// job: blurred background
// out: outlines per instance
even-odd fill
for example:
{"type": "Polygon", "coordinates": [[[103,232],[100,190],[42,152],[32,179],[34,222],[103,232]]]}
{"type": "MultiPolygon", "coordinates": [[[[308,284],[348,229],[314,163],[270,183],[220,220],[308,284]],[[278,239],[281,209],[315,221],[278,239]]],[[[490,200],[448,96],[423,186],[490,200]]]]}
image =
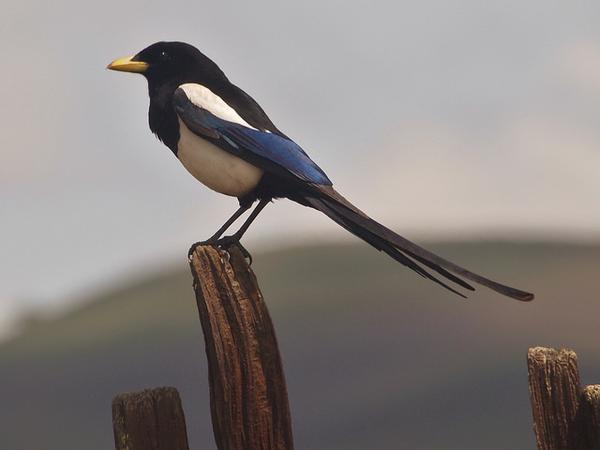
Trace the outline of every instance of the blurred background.
{"type": "Polygon", "coordinates": [[[136,52],[157,40],[182,40],[195,45],[216,61],[232,80],[258,100],[279,128],[298,142],[325,169],[340,191],[377,219],[463,265],[537,294],[535,303],[521,304],[480,289],[466,302],[422,280],[350,236],[317,213],[282,200],[266,209],[245,239],[277,329],[288,380],[297,448],[326,450],[383,449],[533,449],[524,354],[530,345],[572,346],[579,354],[584,383],[600,383],[597,279],[600,269],[600,30],[600,3],[584,1],[399,1],[209,2],[171,1],[38,2],[9,0],[2,3],[0,42],[4,63],[0,76],[0,379],[0,449],[109,449],[113,446],[109,403],[115,393],[168,384],[181,389],[193,449],[213,448],[203,344],[186,261],[188,245],[213,233],[237,206],[236,200],[215,195],[195,181],[147,129],[147,87],[142,77],[103,70],[111,59],[136,52]]]}

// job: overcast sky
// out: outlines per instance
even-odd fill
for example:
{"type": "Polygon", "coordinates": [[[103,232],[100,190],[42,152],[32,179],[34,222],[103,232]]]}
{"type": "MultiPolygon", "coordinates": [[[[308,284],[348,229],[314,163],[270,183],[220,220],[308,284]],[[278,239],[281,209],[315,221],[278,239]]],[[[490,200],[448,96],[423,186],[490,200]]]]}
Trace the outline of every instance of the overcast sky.
{"type": "MultiPolygon", "coordinates": [[[[104,70],[109,60],[138,51],[156,40],[182,40],[194,44],[217,62],[233,81],[256,98],[280,128],[295,139],[325,169],[339,189],[362,208],[409,237],[440,236],[554,236],[573,239],[600,237],[600,27],[600,4],[596,1],[413,1],[367,2],[327,1],[279,2],[127,1],[108,0],[100,2],[63,1],[49,2],[11,1],[2,3],[0,44],[4,61],[0,73],[0,145],[0,318],[20,304],[50,304],[120,276],[183,258],[190,243],[208,237],[236,207],[236,201],[208,191],[185,172],[173,155],[152,136],[147,127],[147,96],[144,78],[104,70]]],[[[290,241],[345,237],[345,233],[314,212],[281,201],[267,209],[249,233],[246,241],[251,250],[290,241]]]]}

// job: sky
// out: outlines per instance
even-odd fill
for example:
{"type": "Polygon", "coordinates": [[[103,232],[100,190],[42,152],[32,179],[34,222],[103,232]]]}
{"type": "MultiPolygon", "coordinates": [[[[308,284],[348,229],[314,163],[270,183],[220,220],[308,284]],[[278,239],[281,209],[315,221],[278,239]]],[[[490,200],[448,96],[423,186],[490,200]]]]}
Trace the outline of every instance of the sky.
{"type": "MultiPolygon", "coordinates": [[[[323,167],[340,191],[368,213],[410,238],[522,237],[594,240],[600,238],[600,123],[600,3],[589,1],[367,1],[237,2],[109,0],[101,2],[59,1],[53,2],[3,1],[0,22],[0,48],[5,61],[0,76],[0,220],[0,329],[7,329],[8,320],[20,309],[56,308],[92,289],[184,259],[189,245],[212,234],[237,206],[236,201],[211,192],[188,175],[173,155],[152,136],[147,127],[148,98],[143,77],[106,71],[104,66],[114,58],[134,53],[157,40],[182,40],[195,45],[219,64],[232,80],[259,101],[276,125],[300,144],[323,167]]],[[[245,241],[252,250],[326,239],[345,239],[348,235],[317,213],[285,201],[268,207],[249,232],[245,241]]]]}

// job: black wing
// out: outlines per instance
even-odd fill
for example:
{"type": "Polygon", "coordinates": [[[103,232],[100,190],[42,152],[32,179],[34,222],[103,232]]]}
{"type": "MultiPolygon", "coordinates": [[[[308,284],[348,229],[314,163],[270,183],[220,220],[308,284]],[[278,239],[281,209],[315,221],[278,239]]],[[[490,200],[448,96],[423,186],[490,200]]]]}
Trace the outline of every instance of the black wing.
{"type": "Polygon", "coordinates": [[[286,179],[295,179],[299,181],[316,185],[331,185],[331,182],[323,170],[319,168],[295,142],[276,133],[254,129],[240,124],[224,120],[191,102],[183,89],[178,88],[174,94],[173,101],[175,112],[192,132],[205,139],[210,141],[224,150],[245,160],[268,172],[274,173],[286,179]]]}

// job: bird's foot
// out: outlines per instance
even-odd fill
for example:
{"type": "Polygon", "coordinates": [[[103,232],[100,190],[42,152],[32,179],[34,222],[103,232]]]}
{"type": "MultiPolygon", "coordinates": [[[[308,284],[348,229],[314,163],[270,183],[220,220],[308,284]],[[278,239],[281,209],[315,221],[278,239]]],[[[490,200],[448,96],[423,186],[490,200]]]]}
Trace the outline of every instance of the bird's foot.
{"type": "Polygon", "coordinates": [[[248,265],[251,265],[253,260],[251,255],[245,247],[241,243],[239,237],[234,234],[230,236],[226,236],[219,239],[214,243],[220,248],[226,251],[233,246],[237,246],[246,260],[248,261],[248,265]]]}
{"type": "Polygon", "coordinates": [[[240,238],[235,235],[227,236],[218,239],[209,239],[204,241],[200,241],[193,244],[190,248],[188,252],[188,257],[190,259],[197,247],[204,245],[211,245],[215,246],[224,251],[228,253],[229,248],[233,246],[237,246],[246,260],[247,260],[249,265],[251,265],[253,260],[251,255],[248,251],[240,242],[240,238]]]}
{"type": "Polygon", "coordinates": [[[192,255],[195,251],[197,247],[204,245],[213,245],[218,241],[215,239],[208,239],[208,240],[196,242],[197,243],[192,244],[188,252],[188,258],[191,259],[192,255]]]}

